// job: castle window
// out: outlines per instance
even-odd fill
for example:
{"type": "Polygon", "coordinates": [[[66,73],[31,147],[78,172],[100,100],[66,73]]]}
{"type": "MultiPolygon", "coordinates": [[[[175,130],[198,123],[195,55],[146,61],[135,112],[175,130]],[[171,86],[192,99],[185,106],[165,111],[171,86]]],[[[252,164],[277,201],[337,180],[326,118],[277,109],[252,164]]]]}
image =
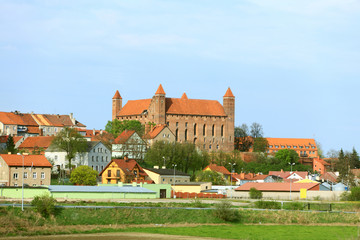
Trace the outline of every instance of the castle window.
{"type": "Polygon", "coordinates": [[[215,125],[212,125],[212,136],[215,136],[215,125]]]}
{"type": "Polygon", "coordinates": [[[187,128],[185,131],[185,141],[187,141],[187,128]]]}
{"type": "Polygon", "coordinates": [[[203,127],[203,136],[207,135],[206,134],[206,124],[204,124],[203,127]]]}
{"type": "Polygon", "coordinates": [[[178,141],[178,129],[176,129],[175,134],[175,141],[178,141]]]}
{"type": "Polygon", "coordinates": [[[187,121],[186,123],[185,121],[185,127],[189,126],[188,125],[187,121]]]}
{"type": "Polygon", "coordinates": [[[211,149],[211,143],[209,146],[209,149],[211,149]]]}
{"type": "Polygon", "coordinates": [[[216,145],[216,148],[219,149],[219,145],[216,145]]]}
{"type": "Polygon", "coordinates": [[[224,125],[222,125],[221,128],[221,137],[225,136],[224,135],[224,125]]]}
{"type": "Polygon", "coordinates": [[[166,126],[169,126],[169,122],[165,123],[168,125],[166,126]]]}
{"type": "Polygon", "coordinates": [[[194,136],[198,135],[197,134],[197,124],[195,122],[194,127],[194,136]]]}
{"type": "Polygon", "coordinates": [[[178,122],[176,122],[176,127],[178,127],[178,122]]]}

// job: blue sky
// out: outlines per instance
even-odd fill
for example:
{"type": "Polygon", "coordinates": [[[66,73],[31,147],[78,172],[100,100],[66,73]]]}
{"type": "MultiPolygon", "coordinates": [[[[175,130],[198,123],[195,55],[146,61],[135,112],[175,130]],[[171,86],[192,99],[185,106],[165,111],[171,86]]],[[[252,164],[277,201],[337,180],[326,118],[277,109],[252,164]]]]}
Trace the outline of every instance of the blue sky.
{"type": "Polygon", "coordinates": [[[135,99],[151,98],[161,82],[168,97],[180,97],[185,91],[189,98],[221,100],[229,85],[236,97],[236,125],[255,122],[262,124],[266,137],[315,138],[326,152],[331,149],[360,150],[359,140],[360,132],[358,104],[360,84],[360,2],[356,0],[274,0],[214,1],[210,0],[188,1],[65,1],[10,1],[0,0],[0,76],[1,92],[0,111],[14,111],[59,114],[74,113],[75,117],[90,128],[103,129],[107,121],[111,119],[111,99],[118,88],[124,101],[135,99]]]}

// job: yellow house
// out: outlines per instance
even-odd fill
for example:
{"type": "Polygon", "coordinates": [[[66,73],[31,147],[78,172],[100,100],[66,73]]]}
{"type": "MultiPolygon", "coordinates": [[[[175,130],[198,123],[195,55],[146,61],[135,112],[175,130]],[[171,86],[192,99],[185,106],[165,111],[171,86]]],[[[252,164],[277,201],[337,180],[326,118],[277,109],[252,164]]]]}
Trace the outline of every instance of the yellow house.
{"type": "Polygon", "coordinates": [[[101,176],[102,182],[104,184],[117,184],[118,182],[129,183],[134,181],[138,182],[142,182],[146,181],[147,175],[138,163],[133,159],[129,159],[126,157],[123,159],[112,159],[106,167],[100,172],[99,176],[101,176]]]}
{"type": "Polygon", "coordinates": [[[211,164],[209,165],[202,170],[205,171],[212,171],[217,172],[222,174],[226,180],[230,181],[231,175],[231,173],[223,166],[219,166],[215,164],[211,164]]]}

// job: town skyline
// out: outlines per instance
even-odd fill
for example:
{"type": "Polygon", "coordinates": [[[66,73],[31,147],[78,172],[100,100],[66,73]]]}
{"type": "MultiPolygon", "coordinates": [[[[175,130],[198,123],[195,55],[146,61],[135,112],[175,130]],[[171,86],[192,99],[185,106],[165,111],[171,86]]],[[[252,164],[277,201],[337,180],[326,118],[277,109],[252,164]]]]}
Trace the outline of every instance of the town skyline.
{"type": "Polygon", "coordinates": [[[151,98],[161,83],[168,97],[179,98],[185,91],[189,99],[201,99],[218,100],[222,105],[222,98],[229,86],[235,96],[235,126],[257,122],[263,126],[265,137],[284,138],[314,138],[320,143],[325,154],[330,149],[351,151],[353,147],[360,149],[357,137],[360,133],[357,108],[360,71],[358,67],[360,52],[358,43],[359,33],[355,31],[360,23],[360,4],[356,1],[268,1],[264,2],[253,0],[240,2],[229,1],[220,5],[214,1],[196,3],[179,1],[167,2],[159,1],[105,2],[68,2],[22,1],[16,2],[2,0],[0,4],[0,62],[2,93],[0,111],[9,112],[17,110],[24,113],[63,114],[73,113],[75,118],[90,129],[104,129],[107,121],[111,119],[111,99],[118,89],[123,99],[123,106],[129,100],[151,98]]]}

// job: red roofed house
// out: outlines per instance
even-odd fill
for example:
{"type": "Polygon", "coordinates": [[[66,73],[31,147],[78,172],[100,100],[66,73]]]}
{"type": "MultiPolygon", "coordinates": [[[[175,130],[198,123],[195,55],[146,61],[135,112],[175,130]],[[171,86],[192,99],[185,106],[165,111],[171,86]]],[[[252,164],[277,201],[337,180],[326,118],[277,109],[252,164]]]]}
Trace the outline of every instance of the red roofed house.
{"type": "Polygon", "coordinates": [[[232,151],[234,148],[234,128],[235,106],[235,98],[229,87],[223,98],[223,106],[217,100],[209,100],[189,99],[185,94],[180,98],[167,98],[164,90],[161,84],[155,94],[151,99],[135,100],[130,100],[122,107],[122,98],[117,90],[112,101],[112,119],[125,120],[139,120],[143,125],[149,122],[157,124],[166,124],[174,134],[176,142],[183,142],[188,141],[194,143],[199,147],[208,151],[232,151]]]}
{"type": "Polygon", "coordinates": [[[18,150],[23,150],[30,153],[38,151],[39,153],[40,154],[44,152],[51,144],[51,143],[54,138],[53,136],[37,136],[33,137],[28,137],[18,146],[18,150]]]}
{"type": "Polygon", "coordinates": [[[150,124],[147,124],[146,127],[145,131],[145,135],[143,137],[144,140],[147,141],[148,146],[150,146],[157,141],[164,141],[171,142],[175,142],[175,136],[166,124],[160,124],[153,127],[152,128],[150,124]]]}
{"type": "Polygon", "coordinates": [[[22,186],[22,175],[24,178],[24,184],[31,186],[50,185],[51,179],[51,170],[52,166],[50,162],[42,155],[28,155],[4,154],[0,154],[0,185],[11,186],[22,186]],[[24,161],[24,169],[23,166],[23,159],[24,161]]]}
{"type": "Polygon", "coordinates": [[[211,164],[209,165],[202,170],[205,171],[214,171],[222,174],[226,180],[230,181],[230,179],[231,173],[223,166],[219,166],[215,164],[211,164]]]}
{"type": "Polygon", "coordinates": [[[269,171],[269,175],[273,175],[282,178],[284,182],[293,182],[301,180],[309,178],[308,177],[308,172],[304,171],[297,171],[289,172],[291,171],[286,171],[280,170],[282,171],[269,171]]]}
{"type": "MultiPolygon", "coordinates": [[[[0,154],[5,148],[6,150],[6,144],[8,140],[9,136],[7,135],[3,135],[5,136],[0,136],[0,154]]],[[[17,147],[24,141],[25,137],[21,136],[14,136],[13,139],[15,146],[15,148],[19,148],[17,147]]]]}
{"type": "Polygon", "coordinates": [[[116,138],[112,144],[112,157],[115,158],[121,158],[125,156],[126,156],[133,159],[143,159],[145,154],[146,148],[146,142],[133,130],[125,130],[116,138]]]}
{"type": "Polygon", "coordinates": [[[73,114],[67,115],[42,114],[26,113],[21,113],[16,111],[14,112],[0,112],[0,135],[8,135],[10,134],[14,136],[36,136],[41,135],[48,136],[55,135],[59,132],[65,127],[85,128],[86,126],[77,121],[73,116],[73,114]]]}
{"type": "Polygon", "coordinates": [[[244,183],[251,182],[278,182],[283,180],[283,179],[277,176],[271,175],[266,175],[250,173],[246,174],[245,173],[241,173],[239,174],[233,174],[232,179],[233,177],[233,181],[236,182],[236,185],[243,185],[244,183]]]}
{"type": "Polygon", "coordinates": [[[326,172],[327,168],[328,167],[331,165],[324,160],[319,157],[316,158],[313,158],[313,171],[316,171],[322,175],[326,172]]]}
{"type": "Polygon", "coordinates": [[[283,149],[290,149],[294,150],[298,153],[300,157],[308,157],[312,158],[314,157],[318,157],[318,151],[315,140],[313,139],[290,138],[266,138],[268,142],[268,153],[275,153],[280,150],[283,149]]]}
{"type": "Polygon", "coordinates": [[[123,159],[112,159],[110,163],[100,172],[99,176],[101,176],[102,182],[104,184],[117,184],[118,182],[129,183],[133,182],[133,181],[137,182],[141,181],[142,182],[146,181],[147,174],[145,172],[137,162],[133,159],[129,159],[126,157],[123,159]]]}

